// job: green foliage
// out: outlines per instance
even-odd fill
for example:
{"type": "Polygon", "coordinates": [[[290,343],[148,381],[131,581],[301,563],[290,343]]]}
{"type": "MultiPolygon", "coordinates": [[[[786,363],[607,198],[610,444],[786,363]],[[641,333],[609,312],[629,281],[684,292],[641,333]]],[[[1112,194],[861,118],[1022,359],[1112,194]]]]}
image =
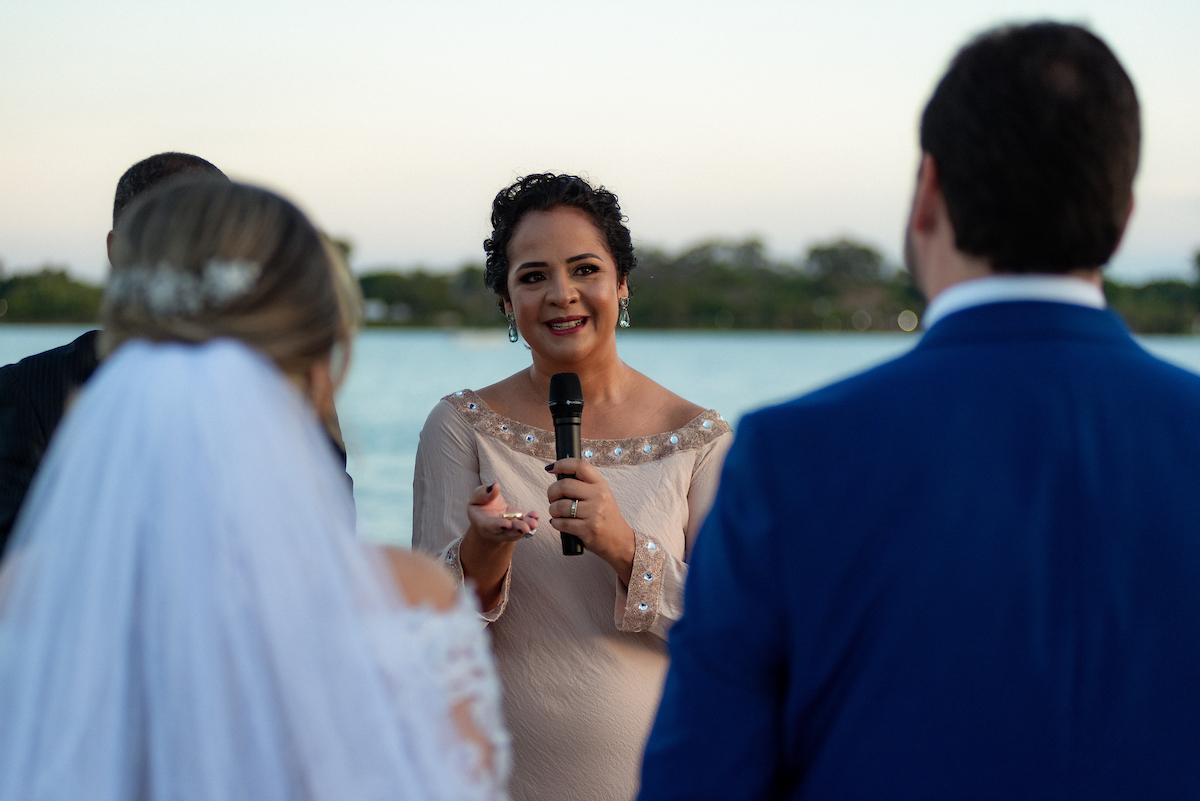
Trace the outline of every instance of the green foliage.
{"type": "Polygon", "coordinates": [[[1200,300],[1197,296],[1197,288],[1183,281],[1158,281],[1135,287],[1106,280],[1104,289],[1109,303],[1121,316],[1132,331],[1143,334],[1166,334],[1193,333],[1200,324],[1200,300]]]}
{"type": "Polygon", "coordinates": [[[631,276],[631,314],[637,326],[653,328],[818,329],[899,330],[895,318],[906,308],[920,313],[925,305],[911,288],[904,273],[882,278],[884,259],[871,248],[844,241],[813,248],[799,264],[770,261],[757,239],[739,243],[707,242],[674,257],[656,249],[639,253],[639,268],[631,276]]]}
{"type": "MultiPolygon", "coordinates": [[[[889,267],[877,250],[845,239],[811,249],[799,263],[772,261],[761,242],[753,239],[740,242],[715,241],[704,243],[676,255],[655,249],[638,251],[639,266],[631,275],[631,314],[635,327],[655,329],[812,329],[898,331],[897,316],[906,309],[922,314],[925,304],[905,273],[889,267]]],[[[376,322],[420,326],[460,323],[471,326],[503,326],[495,295],[483,288],[483,269],[469,265],[455,274],[434,275],[423,271],[374,273],[360,278],[365,298],[378,300],[374,310],[376,322]]]]}
{"type": "MultiPolygon", "coordinates": [[[[926,303],[904,270],[889,264],[877,250],[846,238],[814,246],[802,257],[790,262],[771,260],[760,240],[707,242],[673,255],[655,248],[638,251],[639,267],[630,275],[632,322],[638,329],[749,329],[859,331],[900,331],[897,318],[906,309],[921,317],[926,303]]],[[[361,277],[365,297],[381,300],[386,316],[376,322],[414,326],[457,325],[492,327],[504,325],[495,296],[483,287],[483,269],[471,264],[452,274],[382,272],[361,277]]],[[[1109,302],[1136,334],[1191,333],[1200,327],[1200,251],[1196,255],[1197,280],[1194,286],[1182,281],[1159,281],[1136,287],[1106,280],[1105,289],[1109,302]]]]}
{"type": "MultiPolygon", "coordinates": [[[[653,248],[638,252],[639,266],[630,276],[631,296],[630,313],[636,329],[737,329],[898,331],[897,316],[906,309],[922,316],[926,304],[905,272],[887,263],[880,253],[867,245],[844,239],[816,246],[795,261],[772,261],[760,240],[751,239],[739,242],[711,241],[673,255],[653,248]]],[[[472,263],[453,273],[383,271],[361,276],[360,281],[372,318],[368,323],[427,327],[438,326],[503,327],[497,296],[485,288],[483,267],[472,263]]],[[[93,323],[98,320],[102,288],[72,279],[63,268],[46,267],[38,272],[8,276],[0,265],[0,322],[93,323]]],[[[1194,255],[1195,280],[1154,281],[1140,287],[1105,281],[1108,302],[1136,334],[1200,333],[1200,250],[1194,255]]],[[[340,239],[334,243],[348,253],[351,243],[340,239]]]]}
{"type": "Polygon", "coordinates": [[[805,271],[815,279],[833,286],[855,282],[867,282],[878,281],[882,275],[883,261],[882,255],[870,247],[844,239],[840,239],[828,245],[814,247],[810,249],[804,263],[805,271]]]}
{"type": "Polygon", "coordinates": [[[371,300],[380,301],[386,308],[383,319],[369,320],[369,322],[419,326],[467,325],[473,327],[501,326],[505,321],[498,309],[496,296],[483,285],[484,269],[475,265],[467,265],[454,274],[432,274],[420,269],[410,273],[382,272],[361,276],[360,281],[364,296],[368,301],[368,318],[373,314],[371,300]]]}
{"type": "Polygon", "coordinates": [[[98,320],[102,289],[70,278],[64,269],[46,267],[38,272],[0,278],[0,305],[4,310],[0,314],[0,320],[7,322],[57,323],[93,323],[98,320]]]}

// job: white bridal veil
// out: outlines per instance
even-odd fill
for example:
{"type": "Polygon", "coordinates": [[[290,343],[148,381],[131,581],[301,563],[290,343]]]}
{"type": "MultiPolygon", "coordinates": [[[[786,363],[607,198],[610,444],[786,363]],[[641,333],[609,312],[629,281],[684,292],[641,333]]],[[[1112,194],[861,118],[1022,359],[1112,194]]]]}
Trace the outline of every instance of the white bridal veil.
{"type": "Polygon", "coordinates": [[[464,600],[450,613],[404,606],[375,556],[353,537],[354,512],[344,476],[311,409],[271,362],[240,344],[229,340],[200,345],[126,343],[101,367],[62,424],[36,478],[0,573],[0,801],[273,800],[495,799],[504,770],[481,771],[479,749],[462,741],[448,710],[460,698],[473,699],[480,729],[500,732],[493,670],[474,614],[464,600]]]}

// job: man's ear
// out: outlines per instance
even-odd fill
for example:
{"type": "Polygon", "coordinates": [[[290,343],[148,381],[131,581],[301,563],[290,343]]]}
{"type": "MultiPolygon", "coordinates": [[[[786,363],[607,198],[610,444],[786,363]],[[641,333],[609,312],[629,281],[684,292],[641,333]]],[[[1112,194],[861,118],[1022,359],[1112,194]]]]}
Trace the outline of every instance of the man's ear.
{"type": "Polygon", "coordinates": [[[923,234],[933,233],[939,223],[944,206],[944,197],[941,189],[936,162],[930,154],[924,152],[919,168],[909,224],[914,233],[923,234]]]}
{"type": "Polygon", "coordinates": [[[106,248],[110,267],[113,262],[113,245],[115,237],[115,230],[110,230],[107,235],[106,242],[106,248]]]}

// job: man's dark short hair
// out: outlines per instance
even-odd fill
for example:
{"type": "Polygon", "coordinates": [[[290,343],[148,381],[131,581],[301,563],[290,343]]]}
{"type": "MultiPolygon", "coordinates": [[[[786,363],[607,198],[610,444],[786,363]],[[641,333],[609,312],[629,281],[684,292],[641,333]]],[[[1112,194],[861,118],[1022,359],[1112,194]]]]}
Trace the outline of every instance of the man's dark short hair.
{"type": "Polygon", "coordinates": [[[116,229],[120,216],[133,200],[148,190],[172,178],[182,175],[213,175],[225,177],[224,173],[210,162],[193,155],[175,152],[167,152],[152,156],[133,165],[119,179],[115,194],[113,212],[113,229],[116,229]]]}
{"type": "Polygon", "coordinates": [[[1117,247],[1127,217],[1140,147],[1139,105],[1132,82],[1111,50],[1098,37],[1078,26],[1047,22],[999,28],[982,34],[957,54],[924,111],[920,131],[921,149],[934,158],[959,250],[987,259],[996,272],[1059,272],[1105,264],[1117,247]]]}

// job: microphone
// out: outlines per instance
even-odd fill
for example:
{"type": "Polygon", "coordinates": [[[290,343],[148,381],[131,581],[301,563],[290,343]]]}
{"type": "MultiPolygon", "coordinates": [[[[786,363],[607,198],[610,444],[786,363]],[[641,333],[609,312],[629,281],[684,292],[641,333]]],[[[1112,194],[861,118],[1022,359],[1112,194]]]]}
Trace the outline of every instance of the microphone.
{"type": "MultiPolygon", "coordinates": [[[[579,458],[581,450],[581,439],[580,435],[581,415],[584,404],[580,380],[576,373],[559,373],[552,376],[549,389],[549,407],[553,421],[556,445],[556,459],[579,458]]],[[[581,539],[573,535],[561,532],[563,555],[581,555],[584,551],[584,545],[581,539]]],[[[560,474],[558,478],[573,478],[574,475],[560,474]]]]}

